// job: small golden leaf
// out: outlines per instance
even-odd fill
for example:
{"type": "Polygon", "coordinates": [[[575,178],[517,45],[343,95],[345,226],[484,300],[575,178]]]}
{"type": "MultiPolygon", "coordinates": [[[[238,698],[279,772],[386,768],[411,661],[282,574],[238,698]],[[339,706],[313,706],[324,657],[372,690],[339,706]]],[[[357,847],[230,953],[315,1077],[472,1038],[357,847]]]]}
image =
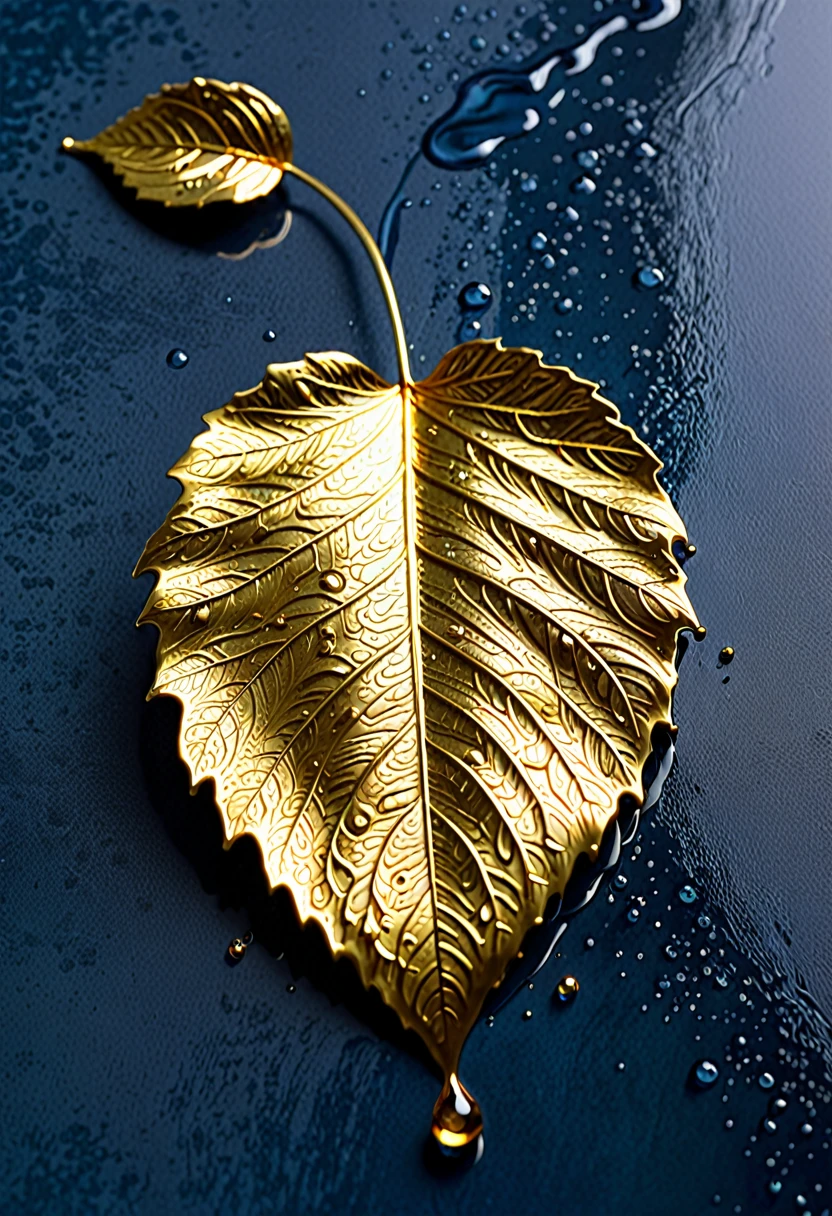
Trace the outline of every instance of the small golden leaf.
{"type": "Polygon", "coordinates": [[[110,164],[128,186],[136,188],[139,198],[161,201],[168,206],[198,205],[219,201],[245,202],[269,193],[281,180],[284,166],[292,157],[292,133],[286,114],[270,97],[249,85],[197,77],[185,84],[163,86],[160,93],[146,97],[143,103],[89,141],[63,140],[65,150],[94,153],[110,164]]]}
{"type": "Polygon", "coordinates": [[[208,426],[173,470],[184,491],[136,567],[160,576],[142,617],[160,629],[154,694],[175,695],[183,704],[180,746],[194,783],[212,778],[229,841],[247,832],[259,842],[270,883],[289,887],[302,920],[317,920],[335,954],[346,953],[407,1025],[420,1034],[449,1078],[435,1117],[458,1121],[468,1099],[454,1077],[462,1045],[480,1007],[553,894],[562,892],[579,854],[593,854],[624,793],[642,797],[641,775],[654,725],[669,722],[677,633],[697,625],[672,548],[685,529],[655,477],[661,464],[589,383],[523,349],[504,349],[499,342],[470,342],[447,353],[429,379],[402,391],[348,355],[328,353],[269,368],[262,384],[206,417],[208,426]]]}

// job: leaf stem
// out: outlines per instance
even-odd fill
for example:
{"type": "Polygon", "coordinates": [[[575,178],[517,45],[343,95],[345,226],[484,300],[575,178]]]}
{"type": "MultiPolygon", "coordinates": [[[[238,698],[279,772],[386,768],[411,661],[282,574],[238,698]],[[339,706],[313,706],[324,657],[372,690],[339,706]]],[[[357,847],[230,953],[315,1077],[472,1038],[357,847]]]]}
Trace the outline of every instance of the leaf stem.
{"type": "Polygon", "coordinates": [[[342,215],[361,241],[370,259],[380,284],[393,328],[398,364],[400,382],[403,388],[412,385],[404,328],[396,294],[389,272],[375,240],[354,210],[334,191],[318,179],[289,161],[282,165],[283,171],[298,178],[320,194],[342,215]]]}

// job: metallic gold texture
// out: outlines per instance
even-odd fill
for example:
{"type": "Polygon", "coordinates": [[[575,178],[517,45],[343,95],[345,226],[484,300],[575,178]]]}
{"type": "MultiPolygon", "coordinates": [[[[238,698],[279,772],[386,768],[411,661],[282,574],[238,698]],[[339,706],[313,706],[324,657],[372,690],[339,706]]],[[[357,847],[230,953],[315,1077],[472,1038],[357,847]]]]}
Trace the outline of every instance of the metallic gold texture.
{"type": "Polygon", "coordinates": [[[146,97],[142,104],[89,141],[63,140],[64,150],[96,154],[111,165],[127,186],[135,188],[139,198],[160,201],[167,206],[200,205],[220,201],[244,202],[268,194],[280,181],[285,163],[292,160],[292,139],[290,125],[282,109],[265,94],[251,86],[198,77],[185,84],[163,85],[160,93],[146,97]]]}
{"type": "Polygon", "coordinates": [[[425,382],[393,387],[348,354],[323,353],[269,368],[264,382],[208,416],[206,430],[172,471],[184,493],[148,546],[135,572],[156,571],[159,579],[142,617],[160,629],[154,694],[171,694],[182,702],[181,751],[194,784],[213,779],[228,841],[248,832],[258,841],[270,884],[289,888],[301,919],[319,923],[335,955],[344,953],[425,1043],[450,1079],[478,1010],[551,896],[562,891],[580,853],[592,854],[625,792],[642,798],[641,774],[655,724],[669,722],[677,633],[697,625],[672,548],[685,529],[655,477],[660,463],[588,381],[542,363],[538,352],[477,341],[452,349],[425,382]]]}

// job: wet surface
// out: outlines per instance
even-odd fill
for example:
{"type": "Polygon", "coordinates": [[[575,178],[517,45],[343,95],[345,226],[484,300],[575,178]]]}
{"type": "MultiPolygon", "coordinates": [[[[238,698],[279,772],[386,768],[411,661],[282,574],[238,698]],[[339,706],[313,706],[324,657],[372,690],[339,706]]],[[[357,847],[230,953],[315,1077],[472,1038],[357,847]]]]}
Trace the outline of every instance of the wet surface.
{"type": "Polygon", "coordinates": [[[526,71],[556,48],[579,45],[621,6],[462,6],[213,4],[29,3],[3,5],[2,260],[3,731],[0,899],[3,939],[3,1121],[0,1208],[7,1213],[344,1211],[644,1214],[828,1210],[831,1107],[827,1075],[832,961],[825,899],[830,864],[828,674],[828,288],[828,14],[823,3],[699,4],[650,31],[622,30],[598,44],[595,62],[566,83],[552,79],[539,123],[467,169],[442,167],[419,154],[426,131],[451,108],[456,86],[485,69],[526,71]],[[662,796],[540,971],[472,1032],[462,1078],[484,1109],[486,1152],[466,1173],[434,1167],[423,1146],[439,1084],[417,1046],[293,918],[285,900],[267,898],[249,841],[225,854],[208,790],[191,797],[175,752],[176,707],[142,701],[151,678],[153,633],[132,628],[148,589],[129,580],[136,558],[177,494],[162,474],[188,445],[203,413],[260,379],[265,361],[294,359],[305,349],[348,349],[389,376],[394,359],[372,274],[340,224],[298,184],[252,215],[179,228],[131,204],[106,178],[57,153],[63,135],[89,136],[165,81],[201,73],[251,80],[288,109],[300,164],[336,187],[374,228],[412,161],[400,198],[394,268],[416,369],[432,367],[463,325],[533,347],[597,380],[666,462],[666,479],[699,548],[686,567],[707,639],[689,647],[682,666],[676,765],[662,796]],[[254,932],[242,963],[229,966],[229,944],[254,932]],[[579,984],[564,1001],[556,988],[567,975],[579,984]]]}

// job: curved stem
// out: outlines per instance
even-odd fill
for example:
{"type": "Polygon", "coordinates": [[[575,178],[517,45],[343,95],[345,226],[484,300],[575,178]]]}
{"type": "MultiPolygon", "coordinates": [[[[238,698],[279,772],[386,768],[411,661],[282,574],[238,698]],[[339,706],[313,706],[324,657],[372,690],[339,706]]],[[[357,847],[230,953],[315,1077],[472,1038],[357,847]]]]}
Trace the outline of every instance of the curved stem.
{"type": "Polygon", "coordinates": [[[323,196],[344,218],[359,238],[368,254],[380,284],[393,328],[401,384],[403,388],[413,383],[410,372],[404,328],[394,287],[388,270],[376,242],[359,217],[340,196],[322,182],[292,163],[286,162],[282,167],[284,172],[295,176],[323,196]]]}

